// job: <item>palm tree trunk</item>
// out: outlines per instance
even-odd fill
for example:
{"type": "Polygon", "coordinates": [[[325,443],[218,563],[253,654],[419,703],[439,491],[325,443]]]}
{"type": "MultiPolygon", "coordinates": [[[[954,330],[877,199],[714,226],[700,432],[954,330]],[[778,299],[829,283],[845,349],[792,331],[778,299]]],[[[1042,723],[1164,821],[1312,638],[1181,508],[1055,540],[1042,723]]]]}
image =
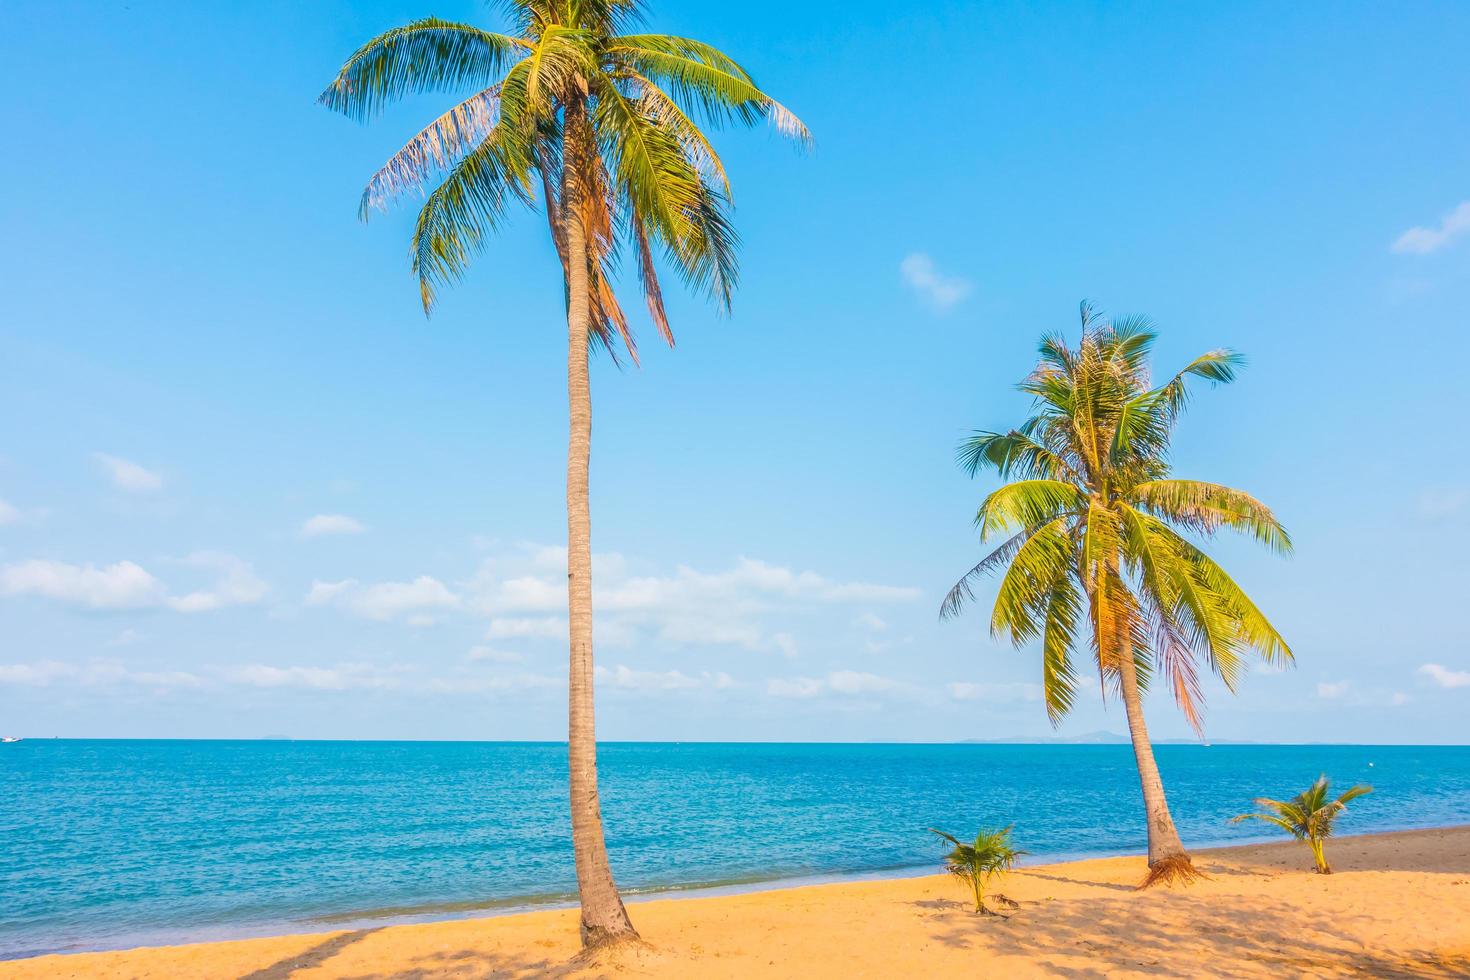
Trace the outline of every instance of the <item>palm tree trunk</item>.
{"type": "Polygon", "coordinates": [[[585,230],[578,190],[578,172],[586,163],[583,111],[581,104],[567,107],[564,152],[563,214],[567,248],[569,445],[567,471],[569,658],[568,682],[570,801],[574,853],[581,909],[580,932],[585,949],[637,936],[618,893],[609,864],[603,830],[597,784],[594,709],[589,474],[591,419],[589,364],[590,293],[585,230]]]}
{"type": "Polygon", "coordinates": [[[1198,875],[1179,837],[1168,808],[1164,790],[1146,727],[1134,661],[1128,653],[1117,658],[1120,686],[1147,815],[1148,859],[1149,873],[1139,887],[1147,887],[1159,882],[1187,881],[1198,875]]]}

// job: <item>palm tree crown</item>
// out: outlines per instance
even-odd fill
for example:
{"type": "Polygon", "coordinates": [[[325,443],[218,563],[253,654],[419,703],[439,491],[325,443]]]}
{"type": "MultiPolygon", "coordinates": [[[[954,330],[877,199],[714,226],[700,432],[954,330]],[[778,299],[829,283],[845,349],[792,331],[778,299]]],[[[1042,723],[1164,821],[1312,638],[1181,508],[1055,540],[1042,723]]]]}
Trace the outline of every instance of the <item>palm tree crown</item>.
{"type": "Polygon", "coordinates": [[[982,541],[1002,536],[1006,539],[957,583],[945,599],[940,615],[954,616],[973,595],[973,583],[988,572],[1004,572],[991,619],[992,632],[1018,645],[1041,640],[1045,705],[1055,724],[1072,706],[1078,681],[1073,656],[1084,624],[1106,690],[1116,686],[1123,657],[1132,661],[1141,685],[1162,674],[1190,723],[1199,730],[1202,704],[1198,663],[1201,658],[1233,691],[1249,651],[1272,663],[1290,663],[1291,649],[1244,591],[1188,535],[1206,538],[1221,528],[1242,532],[1279,553],[1290,552],[1290,538],[1268,508],[1244,492],[1215,484],[1171,478],[1168,454],[1173,429],[1187,402],[1189,379],[1230,383],[1241,359],[1227,349],[1202,354],[1159,388],[1151,385],[1147,360],[1157,335],[1141,317],[1103,323],[1084,302],[1082,339],[1074,351],[1059,334],[1042,338],[1039,365],[1018,388],[1036,398],[1036,412],[1017,429],[1005,433],[978,432],[960,446],[960,462],[972,475],[985,466],[1015,480],[987,495],[975,517],[982,541]]]}
{"type": "Polygon", "coordinates": [[[623,249],[631,252],[652,319],[666,340],[673,343],[654,261],[659,251],[683,279],[728,307],[737,276],[729,188],[720,159],[694,117],[709,125],[772,121],[779,131],[805,142],[810,138],[801,121],[759,89],[749,74],[721,51],[691,38],[632,32],[642,13],[638,0],[510,0],[503,4],[515,26],[511,34],[430,18],[385,32],[355,51],[320,98],[324,105],[358,119],[372,118],[389,102],[411,93],[474,88],[475,92],[425,127],[371,178],[362,196],[362,216],[442,176],[419,213],[410,252],[426,312],[434,305],[437,287],[456,280],[513,203],[533,203],[533,181],[539,181],[553,238],[569,277],[566,221],[573,210],[585,230],[593,340],[610,350],[618,339],[636,360],[636,346],[609,278],[623,249]]]}

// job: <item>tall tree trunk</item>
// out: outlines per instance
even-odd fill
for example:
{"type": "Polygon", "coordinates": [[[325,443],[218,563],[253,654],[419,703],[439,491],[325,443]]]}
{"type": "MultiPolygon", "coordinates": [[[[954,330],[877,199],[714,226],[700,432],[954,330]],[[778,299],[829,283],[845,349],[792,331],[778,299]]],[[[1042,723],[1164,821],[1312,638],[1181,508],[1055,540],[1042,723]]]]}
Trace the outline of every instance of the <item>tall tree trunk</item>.
{"type": "Polygon", "coordinates": [[[1145,887],[1161,882],[1187,881],[1199,876],[1182,844],[1169,811],[1164,790],[1146,727],[1137,679],[1136,667],[1130,654],[1126,653],[1118,657],[1118,670],[1121,690],[1147,817],[1148,857],[1149,873],[1140,886],[1145,887]]]}
{"type": "Polygon", "coordinates": [[[591,418],[589,363],[590,294],[586,236],[578,173],[587,163],[584,108],[577,103],[566,108],[562,213],[567,247],[569,444],[567,472],[569,659],[568,681],[570,801],[575,862],[581,908],[581,937],[585,949],[637,936],[617,890],[609,864],[601,818],[596,761],[589,485],[591,418]]]}

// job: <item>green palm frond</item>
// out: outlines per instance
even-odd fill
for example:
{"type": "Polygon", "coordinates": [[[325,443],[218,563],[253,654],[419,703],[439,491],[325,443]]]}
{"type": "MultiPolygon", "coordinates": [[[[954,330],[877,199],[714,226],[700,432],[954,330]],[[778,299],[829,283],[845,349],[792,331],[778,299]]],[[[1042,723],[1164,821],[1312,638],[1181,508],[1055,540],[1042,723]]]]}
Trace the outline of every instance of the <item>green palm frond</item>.
{"type": "Polygon", "coordinates": [[[1059,480],[1033,479],[1007,484],[992,492],[982,503],[974,521],[984,542],[997,533],[1003,533],[1015,528],[1044,524],[1061,515],[1078,513],[1087,506],[1086,498],[1071,484],[1059,480]]]}
{"type": "Polygon", "coordinates": [[[982,466],[991,466],[1004,479],[1014,474],[1026,478],[1039,478],[1057,480],[1077,477],[1066,460],[1022,431],[1013,430],[1007,433],[977,432],[961,444],[957,456],[960,465],[971,476],[976,475],[982,466]]]}
{"type": "Polygon", "coordinates": [[[387,31],[369,41],[351,56],[319,99],[323,105],[362,121],[376,116],[387,104],[410,94],[467,88],[486,89],[498,81],[501,73],[512,61],[527,54],[528,46],[524,40],[482,30],[471,25],[427,18],[387,31]]]}
{"type": "Polygon", "coordinates": [[[1052,594],[1059,577],[1070,574],[1073,548],[1062,517],[1038,526],[1015,552],[1000,583],[991,621],[992,635],[1007,636],[1017,647],[1042,636],[1052,594]]]}
{"type": "Polygon", "coordinates": [[[438,286],[460,280],[470,259],[482,247],[487,235],[499,227],[509,204],[515,201],[531,204],[530,173],[535,161],[524,134],[509,126],[498,125],[470,156],[465,157],[429,196],[418,217],[414,231],[412,269],[420,280],[421,297],[426,313],[432,310],[438,286]]]}
{"type": "Polygon", "coordinates": [[[1221,485],[1192,480],[1160,479],[1138,484],[1131,489],[1127,499],[1155,515],[1186,529],[1208,535],[1223,527],[1246,534],[1278,554],[1289,554],[1292,549],[1291,537],[1268,508],[1253,497],[1241,491],[1221,485]]]}
{"type": "Polygon", "coordinates": [[[678,101],[697,108],[706,119],[717,126],[730,122],[750,125],[768,119],[778,132],[806,147],[811,145],[811,134],[796,115],[758,88],[751,76],[731,58],[709,45],[691,39],[666,35],[642,34],[610,38],[606,53],[610,58],[658,84],[666,86],[678,101]]]}

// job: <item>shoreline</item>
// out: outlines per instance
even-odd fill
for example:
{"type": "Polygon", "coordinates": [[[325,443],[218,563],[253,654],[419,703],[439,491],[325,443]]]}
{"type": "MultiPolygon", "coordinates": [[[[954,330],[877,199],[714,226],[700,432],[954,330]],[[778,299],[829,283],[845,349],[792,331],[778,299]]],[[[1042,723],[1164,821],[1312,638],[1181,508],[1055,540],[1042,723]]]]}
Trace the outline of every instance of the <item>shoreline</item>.
{"type": "MultiPolygon", "coordinates": [[[[10,955],[0,954],[0,966],[42,957],[116,953],[134,950],[321,935],[333,931],[354,931],[448,922],[486,920],[539,912],[573,909],[577,905],[575,891],[542,896],[514,896],[503,899],[469,900],[410,907],[389,907],[232,924],[226,923],[140,930],[111,942],[79,944],[71,948],[50,948],[10,955]]],[[[897,865],[869,869],[737,879],[622,889],[623,902],[631,906],[657,901],[683,901],[759,894],[773,891],[877,881],[913,880],[940,874],[938,859],[925,864],[897,865]]],[[[1016,866],[1021,870],[1139,856],[1142,848],[1104,848],[1096,850],[1027,855],[1016,866]]],[[[1243,838],[1205,840],[1191,846],[1191,853],[1206,853],[1273,844],[1281,836],[1258,832],[1243,838]]],[[[1470,824],[1397,827],[1367,831],[1352,837],[1375,837],[1387,834],[1470,829],[1470,824]]]]}
{"type": "MultiPolygon", "coordinates": [[[[1018,958],[1011,966],[1028,976],[1064,972],[1063,952],[1046,942],[1063,925],[1090,954],[1135,955],[1107,925],[1111,919],[1157,918],[1159,934],[1174,937],[1145,952],[1165,959],[1199,943],[1218,946],[1232,935],[1252,963],[1263,956],[1262,936],[1278,947],[1306,947],[1291,963],[1329,975],[1350,975],[1368,946],[1378,947],[1372,969],[1390,975],[1399,956],[1408,975],[1451,976],[1470,974],[1470,825],[1335,837],[1328,849],[1339,873],[1326,877],[1309,874],[1305,848],[1290,842],[1196,849],[1195,855],[1210,879],[1185,889],[1133,891],[1144,865],[1138,855],[1031,864],[1012,873],[999,888],[1022,904],[1010,920],[975,916],[962,904],[962,889],[945,875],[880,873],[819,883],[767,882],[630,896],[635,921],[654,948],[599,970],[630,975],[676,976],[696,968],[701,975],[848,975],[873,971],[880,962],[899,972],[961,965],[966,950],[1018,958]],[[747,948],[749,935],[764,935],[786,952],[778,958],[747,948]],[[817,951],[843,935],[843,954],[817,951]],[[1437,957],[1448,957],[1444,973],[1427,972],[1437,957]],[[1230,909],[1238,924],[1228,927],[1219,916],[1230,909]],[[898,943],[872,947],[883,934],[898,943]],[[1024,930],[1013,927],[1015,919],[1032,921],[1024,930]],[[1255,925],[1242,930],[1240,915],[1255,925]]],[[[352,928],[102,952],[50,954],[0,962],[0,978],[196,975],[386,977],[406,973],[420,977],[578,975],[575,911],[544,908],[352,928]],[[408,961],[427,957],[434,964],[409,968],[408,961]]],[[[1130,968],[1120,961],[1109,972],[1127,976],[1130,968]]],[[[1214,949],[1208,955],[1233,955],[1229,949],[1214,949]]]]}

